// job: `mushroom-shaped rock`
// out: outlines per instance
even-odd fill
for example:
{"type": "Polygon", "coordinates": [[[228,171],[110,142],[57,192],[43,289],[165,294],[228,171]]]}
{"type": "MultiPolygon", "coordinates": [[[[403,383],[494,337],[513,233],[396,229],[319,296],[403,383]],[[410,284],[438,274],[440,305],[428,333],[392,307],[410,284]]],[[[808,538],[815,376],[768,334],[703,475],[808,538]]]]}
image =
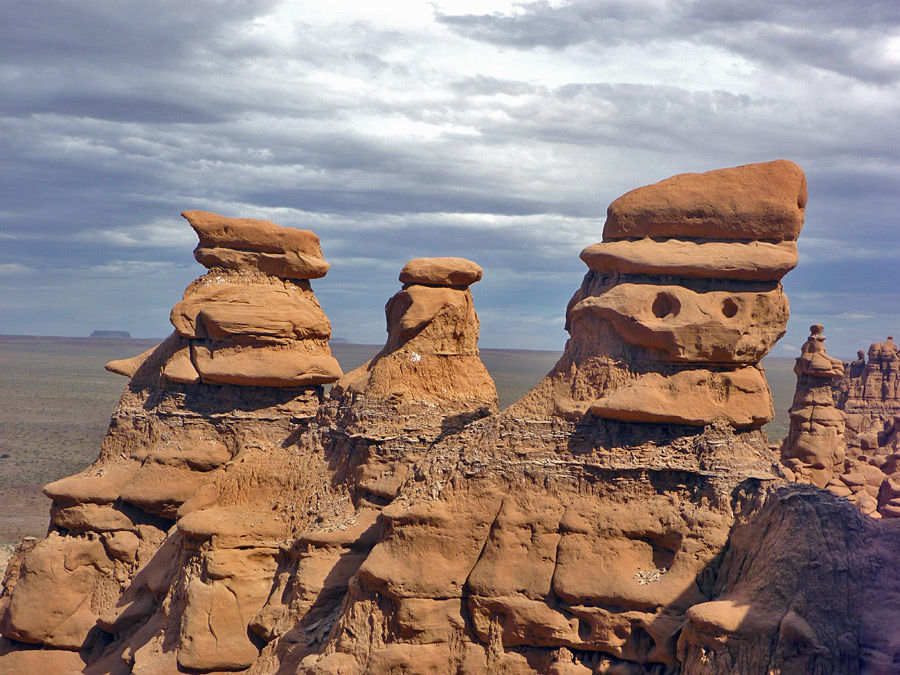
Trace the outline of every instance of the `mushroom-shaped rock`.
{"type": "Polygon", "coordinates": [[[408,261],[401,271],[399,277],[400,282],[406,284],[417,284],[443,286],[468,286],[480,280],[483,272],[480,266],[469,260],[457,257],[431,257],[429,258],[416,258],[408,261]]]}
{"type": "Polygon", "coordinates": [[[207,268],[220,267],[236,270],[256,269],[272,276],[295,279],[312,279],[324,277],[330,267],[322,256],[318,237],[312,231],[279,226],[269,221],[245,218],[231,218],[208,212],[193,210],[182,213],[199,236],[199,244],[195,252],[195,258],[207,268]]]}
{"type": "Polygon", "coordinates": [[[756,366],[785,331],[790,309],[779,280],[797,264],[796,239],[802,226],[807,187],[802,170],[791,162],[781,160],[697,174],[683,174],[627,193],[610,204],[601,242],[585,248],[580,256],[590,270],[567,308],[566,329],[572,334],[562,358],[552,372],[516,406],[524,412],[550,408],[554,415],[575,420],[590,411],[597,417],[627,422],[702,426],[721,419],[738,428],[757,428],[772,418],[771,394],[756,366]]]}

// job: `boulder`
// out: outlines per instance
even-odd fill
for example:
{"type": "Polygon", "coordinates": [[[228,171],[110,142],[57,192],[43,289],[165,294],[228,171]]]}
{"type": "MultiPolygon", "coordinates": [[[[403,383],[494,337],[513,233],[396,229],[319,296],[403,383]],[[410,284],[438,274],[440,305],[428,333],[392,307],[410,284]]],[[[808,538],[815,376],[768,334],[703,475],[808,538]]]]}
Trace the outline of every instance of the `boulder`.
{"type": "Polygon", "coordinates": [[[433,257],[431,258],[415,258],[406,263],[400,273],[399,278],[400,282],[406,284],[418,284],[442,286],[468,286],[480,280],[483,274],[482,268],[471,260],[455,257],[433,257]]]}
{"type": "Polygon", "coordinates": [[[693,239],[757,240],[778,242],[796,240],[803,224],[807,195],[806,177],[798,165],[786,160],[772,161],[701,173],[680,174],[655,184],[633,190],[615,200],[609,207],[603,233],[604,240],[650,237],[693,239]]]}
{"type": "Polygon", "coordinates": [[[318,237],[310,230],[282,227],[268,221],[244,218],[231,218],[204,211],[185,211],[181,215],[186,218],[199,237],[199,244],[195,253],[196,260],[209,267],[221,267],[238,270],[255,269],[284,278],[312,279],[325,276],[329,265],[323,260],[318,237]],[[266,270],[267,265],[280,269],[266,270]]]}

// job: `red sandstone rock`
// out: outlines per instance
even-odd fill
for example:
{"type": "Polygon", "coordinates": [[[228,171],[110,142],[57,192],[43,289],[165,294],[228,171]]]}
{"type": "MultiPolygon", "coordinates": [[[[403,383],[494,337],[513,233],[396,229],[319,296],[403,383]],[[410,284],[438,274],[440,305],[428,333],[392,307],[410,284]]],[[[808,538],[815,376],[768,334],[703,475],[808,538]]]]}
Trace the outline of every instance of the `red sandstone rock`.
{"type": "Polygon", "coordinates": [[[747,243],[682,241],[674,239],[659,241],[647,238],[635,241],[607,241],[587,247],[581,252],[581,258],[591,270],[603,274],[619,273],[624,274],[666,275],[690,278],[698,278],[777,281],[798,264],[797,245],[793,242],[772,243],[757,241],[747,243]]]}
{"type": "Polygon", "coordinates": [[[126,359],[114,360],[105,364],[105,369],[110,372],[117,374],[123,375],[129,378],[133,377],[139,368],[155,350],[159,345],[150,349],[137,356],[126,359]]]}
{"type": "Polygon", "coordinates": [[[318,237],[312,231],[281,227],[265,220],[226,217],[204,211],[187,211],[182,213],[197,233],[200,241],[195,253],[197,261],[210,268],[219,267],[240,271],[256,269],[276,277],[298,279],[313,279],[325,276],[329,266],[322,258],[318,237]]]}
{"type": "Polygon", "coordinates": [[[735,371],[720,373],[703,369],[681,371],[670,377],[665,377],[656,373],[648,373],[626,388],[618,389],[609,396],[596,400],[589,409],[595,416],[629,422],[644,422],[682,424],[701,427],[716,419],[725,421],[735,427],[758,427],[775,418],[765,378],[755,367],[747,367],[735,371]]]}
{"type": "Polygon", "coordinates": [[[339,379],[342,373],[338,362],[328,352],[316,353],[300,345],[244,345],[232,343],[206,344],[198,343],[193,346],[193,360],[203,382],[269,387],[294,387],[330,383],[339,379]]]}
{"type": "Polygon", "coordinates": [[[418,258],[408,261],[401,271],[399,278],[400,282],[406,284],[419,284],[445,286],[468,286],[480,280],[483,273],[482,268],[474,262],[462,258],[452,257],[437,257],[433,258],[418,258]]]}
{"type": "MultiPolygon", "coordinates": [[[[386,305],[387,343],[373,361],[340,379],[327,397],[320,386],[272,387],[258,373],[289,377],[328,353],[324,336],[302,336],[257,305],[240,301],[287,285],[254,269],[217,270],[189,289],[220,282],[229,291],[210,300],[212,317],[200,306],[180,315],[189,329],[163,342],[134,372],[93,468],[46,487],[54,502],[50,537],[15,554],[0,599],[0,673],[59,672],[87,658],[86,673],[370,673],[562,674],[679,672],[688,675],[878,672],[899,657],[893,633],[900,591],[892,566],[900,541],[889,521],[859,515],[897,510],[900,446],[894,425],[877,447],[896,449],[876,464],[854,456],[828,489],[846,490],[857,505],[810,486],[783,487],[760,426],[772,405],[757,362],[781,333],[787,310],[776,278],[752,281],[691,275],[671,276],[657,268],[639,284],[591,270],[569,307],[570,340],[558,365],[523,401],[498,414],[494,386],[477,356],[478,319],[466,285],[409,281],[386,305]],[[225,377],[253,377],[237,385],[194,382],[191,366],[205,379],[214,367],[225,377]],[[270,358],[277,352],[298,357],[293,366],[270,358]],[[629,418],[602,416],[626,410],[629,418]]],[[[804,384],[792,414],[798,431],[839,430],[843,417],[831,402],[830,382],[839,380],[840,364],[826,354],[815,330],[797,365],[804,384]]],[[[309,287],[298,284],[300,303],[314,303],[309,287]]],[[[762,204],[740,192],[740,204],[762,204]]],[[[761,178],[751,191],[772,187],[761,178]]],[[[746,222],[765,221],[755,210],[746,222]]]]}
{"type": "Polygon", "coordinates": [[[781,241],[796,241],[802,226],[807,198],[806,178],[801,168],[786,159],[772,162],[753,164],[698,174],[681,174],[652,185],[633,190],[613,202],[609,208],[603,234],[605,241],[636,237],[671,237],[695,239],[723,239],[781,241]]]}

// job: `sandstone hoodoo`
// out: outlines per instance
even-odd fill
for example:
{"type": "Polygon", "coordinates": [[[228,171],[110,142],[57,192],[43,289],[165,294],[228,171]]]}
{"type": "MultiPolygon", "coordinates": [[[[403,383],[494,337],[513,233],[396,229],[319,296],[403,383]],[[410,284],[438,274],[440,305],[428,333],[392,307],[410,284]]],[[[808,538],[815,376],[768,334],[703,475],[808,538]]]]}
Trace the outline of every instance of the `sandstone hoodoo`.
{"type": "MultiPolygon", "coordinates": [[[[315,236],[266,223],[188,212],[211,272],[190,286],[171,314],[176,333],[150,353],[109,366],[131,377],[95,465],[78,475],[46,486],[53,501],[49,537],[20,545],[8,568],[0,601],[0,675],[29,672],[99,675],[243,672],[247,675],[532,674],[833,675],[894,672],[900,656],[895,633],[900,586],[894,571],[900,540],[891,518],[863,517],[871,503],[867,465],[884,478],[897,461],[879,451],[865,461],[853,450],[841,459],[842,415],[831,394],[860,398],[860,378],[892,378],[890,348],[876,348],[879,375],[864,361],[842,377],[843,364],[825,354],[821,325],[814,327],[797,365],[798,387],[782,468],[760,428],[773,408],[759,361],[784,331],[788,308],[779,280],[793,267],[807,193],[802,170],[784,160],[671,179],[633,191],[611,205],[603,241],[582,252],[589,271],[566,311],[569,339],[559,363],[530,393],[502,413],[477,348],[479,325],[470,288],[483,274],[478,264],[459,258],[416,258],[402,267],[399,290],[386,304],[387,343],[370,362],[343,376],[327,361],[330,327],[308,284],[324,266],[315,236]]],[[[898,480],[879,488],[874,515],[900,512],[898,480]]]]}
{"type": "MultiPolygon", "coordinates": [[[[312,231],[282,228],[268,221],[228,218],[201,211],[189,211],[182,214],[200,236],[200,242],[194,257],[211,271],[191,284],[170,314],[175,333],[168,343],[169,356],[162,368],[162,376],[172,382],[186,384],[213,383],[271,387],[292,387],[335,382],[342,373],[328,346],[332,328],[313,293],[308,280],[324,276],[329,266],[322,258],[318,238],[312,231]],[[294,262],[275,265],[271,260],[294,262]]],[[[108,370],[132,377],[148,352],[138,358],[107,363],[108,370]]]]}
{"type": "Polygon", "coordinates": [[[587,247],[580,256],[589,269],[582,285],[568,305],[567,324],[571,337],[562,360],[543,388],[526,399],[526,404],[543,405],[539,397],[548,398],[558,415],[576,419],[588,411],[600,418],[620,421],[702,426],[720,418],[737,428],[759,428],[774,417],[771,397],[759,362],[784,333],[789,311],[780,281],[797,263],[796,239],[802,226],[806,201],[806,183],[801,169],[789,161],[779,161],[697,174],[686,174],[629,192],[609,206],[603,242],[587,247]]]}
{"type": "Polygon", "coordinates": [[[798,378],[797,388],[790,411],[791,428],[782,448],[782,460],[798,481],[811,483],[824,488],[843,472],[845,454],[844,449],[845,415],[833,405],[832,383],[844,376],[843,362],[826,354],[824,328],[820,323],[810,327],[810,334],[793,369],[798,378]]]}
{"type": "Polygon", "coordinates": [[[883,342],[872,343],[867,353],[860,351],[856,360],[846,364],[825,354],[822,325],[813,325],[812,333],[797,362],[798,383],[791,415],[791,430],[782,447],[782,461],[788,469],[788,476],[799,482],[808,482],[827,489],[857,505],[862,513],[876,519],[900,517],[900,399],[897,389],[900,384],[900,352],[890,336],[883,342]]]}

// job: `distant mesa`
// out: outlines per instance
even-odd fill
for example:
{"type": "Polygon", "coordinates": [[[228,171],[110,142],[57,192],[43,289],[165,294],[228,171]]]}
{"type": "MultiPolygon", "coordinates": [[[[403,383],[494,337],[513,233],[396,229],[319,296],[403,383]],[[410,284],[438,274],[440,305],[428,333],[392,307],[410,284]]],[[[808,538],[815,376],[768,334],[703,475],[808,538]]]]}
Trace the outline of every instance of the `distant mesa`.
{"type": "Polygon", "coordinates": [[[131,335],[128,331],[108,330],[94,330],[89,337],[92,338],[103,338],[107,339],[111,338],[120,339],[130,339],[131,335]]]}

